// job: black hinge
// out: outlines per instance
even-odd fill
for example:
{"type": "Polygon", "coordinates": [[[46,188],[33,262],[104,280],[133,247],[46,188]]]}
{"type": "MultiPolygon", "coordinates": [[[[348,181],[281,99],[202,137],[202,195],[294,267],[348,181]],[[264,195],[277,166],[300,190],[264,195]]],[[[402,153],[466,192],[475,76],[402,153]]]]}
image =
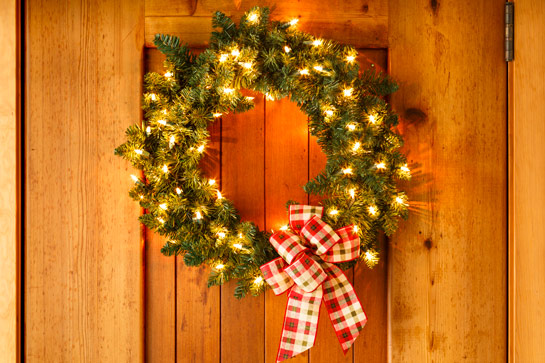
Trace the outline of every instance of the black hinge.
{"type": "Polygon", "coordinates": [[[514,57],[514,2],[506,2],[505,5],[505,60],[508,62],[513,61],[514,57]]]}

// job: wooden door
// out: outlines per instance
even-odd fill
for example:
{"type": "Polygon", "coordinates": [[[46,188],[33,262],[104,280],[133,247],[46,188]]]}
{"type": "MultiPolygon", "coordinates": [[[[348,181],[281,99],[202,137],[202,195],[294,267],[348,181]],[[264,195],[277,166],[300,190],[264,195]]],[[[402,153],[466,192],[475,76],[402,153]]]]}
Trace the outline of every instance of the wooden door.
{"type": "MultiPolygon", "coordinates": [[[[350,276],[371,319],[348,356],[343,356],[326,317],[322,318],[315,347],[292,362],[461,362],[502,362],[507,355],[507,141],[506,66],[503,60],[503,1],[436,0],[276,1],[185,0],[64,1],[27,0],[25,4],[24,164],[24,358],[28,361],[116,361],[273,362],[281,328],[285,298],[266,295],[237,302],[233,297],[233,284],[207,290],[204,269],[185,268],[180,260],[159,255],[161,240],[145,231],[142,238],[137,220],[139,209],[126,195],[130,182],[128,164],[113,156],[113,148],[122,142],[125,127],[139,121],[143,69],[160,69],[161,57],[150,45],[155,32],[176,34],[195,48],[204,47],[211,31],[210,13],[219,9],[236,18],[252,5],[276,5],[276,18],[301,17],[301,29],[357,46],[361,64],[387,70],[399,81],[401,88],[390,100],[402,119],[401,127],[414,177],[406,186],[411,202],[411,217],[384,247],[382,264],[371,271],[360,265],[350,276]]],[[[258,95],[256,110],[216,122],[206,172],[220,180],[222,189],[236,204],[244,217],[269,230],[284,222],[284,202],[288,199],[309,201],[300,187],[319,170],[325,160],[307,130],[305,117],[289,101],[268,102],[258,95]]],[[[524,195],[529,205],[534,184],[524,195]]],[[[532,250],[522,250],[521,258],[532,256],[532,250]]],[[[532,307],[537,302],[521,292],[532,307]]],[[[533,336],[521,327],[520,337],[533,336]]],[[[533,352],[520,350],[521,360],[533,352]]],[[[521,161],[529,177],[532,169],[521,161]]]]}

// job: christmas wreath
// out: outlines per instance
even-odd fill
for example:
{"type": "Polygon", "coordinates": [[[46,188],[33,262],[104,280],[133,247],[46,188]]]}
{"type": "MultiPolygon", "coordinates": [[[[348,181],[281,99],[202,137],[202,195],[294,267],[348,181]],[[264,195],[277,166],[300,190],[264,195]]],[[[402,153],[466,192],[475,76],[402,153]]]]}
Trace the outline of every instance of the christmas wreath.
{"type": "Polygon", "coordinates": [[[242,16],[239,26],[223,13],[215,12],[213,26],[221,30],[212,33],[209,47],[197,56],[175,36],[157,35],[154,43],[166,57],[164,74],[146,73],[143,106],[145,114],[142,126],[134,125],[127,129],[127,141],[116,149],[116,153],[130,161],[134,167],[143,171],[142,176],[131,175],[135,183],[129,194],[147,211],[139,218],[145,225],[169,239],[161,250],[166,255],[183,255],[185,265],[196,266],[205,263],[211,266],[208,286],[219,285],[231,279],[239,279],[235,294],[239,298],[249,293],[257,295],[269,285],[278,290],[268,274],[278,273],[284,266],[279,255],[289,263],[301,254],[295,253],[310,247],[316,253],[307,263],[313,264],[321,250],[323,260],[345,269],[362,259],[372,266],[378,259],[377,234],[383,230],[388,236],[395,231],[399,217],[407,218],[407,196],[396,187],[396,180],[410,178],[405,157],[399,151],[403,138],[393,129],[399,120],[383,98],[398,88],[388,76],[371,71],[360,72],[356,60],[357,50],[296,30],[297,19],[285,22],[269,21],[269,9],[255,7],[242,16]],[[262,92],[270,101],[288,97],[308,115],[310,133],[316,137],[327,158],[325,170],[304,186],[305,192],[324,196],[320,207],[303,206],[288,200],[290,224],[274,235],[240,218],[233,203],[221,194],[216,182],[205,177],[199,168],[199,161],[205,153],[209,139],[208,126],[224,114],[248,111],[253,107],[252,98],[242,96],[241,88],[262,92]],[[332,242],[314,242],[312,235],[286,246],[281,244],[305,230],[318,229],[318,234],[336,235],[332,242]],[[325,258],[331,246],[344,239],[353,251],[349,252],[351,258],[325,258]]]}

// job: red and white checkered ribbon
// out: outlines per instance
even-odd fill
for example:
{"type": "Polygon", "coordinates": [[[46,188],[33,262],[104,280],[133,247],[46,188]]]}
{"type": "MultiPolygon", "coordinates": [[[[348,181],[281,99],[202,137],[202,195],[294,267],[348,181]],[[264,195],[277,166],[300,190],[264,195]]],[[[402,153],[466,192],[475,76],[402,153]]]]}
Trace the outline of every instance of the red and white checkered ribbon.
{"type": "Polygon", "coordinates": [[[291,228],[295,233],[280,231],[270,236],[270,241],[281,257],[261,266],[261,270],[266,281],[277,295],[289,290],[288,299],[279,349],[276,362],[281,362],[309,349],[314,345],[321,302],[324,301],[331,321],[344,353],[350,348],[367,321],[366,315],[352,286],[342,271],[332,263],[349,261],[358,257],[360,250],[360,240],[352,225],[335,230],[321,219],[324,207],[303,205],[291,205],[289,209],[289,220],[291,228]]]}

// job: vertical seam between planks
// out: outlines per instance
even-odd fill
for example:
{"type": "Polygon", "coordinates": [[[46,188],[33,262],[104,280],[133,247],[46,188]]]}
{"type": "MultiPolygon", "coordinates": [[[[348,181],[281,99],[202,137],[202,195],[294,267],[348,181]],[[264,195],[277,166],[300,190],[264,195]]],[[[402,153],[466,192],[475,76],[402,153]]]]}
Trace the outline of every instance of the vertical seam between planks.
{"type": "MultiPolygon", "coordinates": [[[[223,119],[221,116],[218,121],[219,123],[219,179],[220,191],[223,187],[223,123],[223,119]]],[[[223,288],[219,287],[219,299],[218,303],[219,325],[218,327],[219,331],[218,333],[219,337],[219,351],[218,358],[220,363],[222,362],[222,347],[223,343],[222,338],[222,294],[223,288]]]]}
{"type": "MultiPolygon", "coordinates": [[[[264,231],[267,231],[267,217],[266,188],[266,139],[266,129],[267,129],[266,125],[267,121],[266,116],[266,109],[267,103],[266,98],[262,94],[262,99],[264,103],[263,114],[263,208],[263,213],[264,231]]],[[[263,362],[266,362],[267,332],[267,325],[266,306],[267,302],[265,298],[265,294],[263,294],[263,301],[264,299],[263,308],[264,333],[263,336],[263,362]]]]}

